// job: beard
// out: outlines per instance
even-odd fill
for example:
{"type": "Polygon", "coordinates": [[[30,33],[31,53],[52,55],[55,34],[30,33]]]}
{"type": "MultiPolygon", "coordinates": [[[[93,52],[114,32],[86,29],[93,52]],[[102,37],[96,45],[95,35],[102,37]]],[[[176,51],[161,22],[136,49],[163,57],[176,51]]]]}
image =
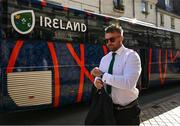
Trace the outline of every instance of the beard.
{"type": "Polygon", "coordinates": [[[118,50],[121,46],[122,45],[116,46],[112,44],[111,44],[107,46],[109,50],[114,52],[118,50]]]}

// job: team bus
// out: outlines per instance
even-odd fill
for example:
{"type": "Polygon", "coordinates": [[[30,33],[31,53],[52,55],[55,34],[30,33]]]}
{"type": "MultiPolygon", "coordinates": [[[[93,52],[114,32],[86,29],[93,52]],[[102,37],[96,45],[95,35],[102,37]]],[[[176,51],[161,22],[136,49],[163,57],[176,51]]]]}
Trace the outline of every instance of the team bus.
{"type": "Polygon", "coordinates": [[[0,84],[0,111],[3,112],[19,110],[24,110],[46,108],[54,108],[82,102],[87,102],[89,99],[92,86],[94,79],[90,72],[94,67],[99,65],[100,59],[109,52],[104,42],[104,28],[111,24],[121,25],[124,30],[124,45],[138,52],[140,56],[142,64],[142,73],[138,83],[138,89],[145,89],[152,85],[156,84],[162,86],[168,83],[180,82],[180,33],[159,28],[151,25],[133,22],[129,20],[114,18],[112,17],[74,9],[61,6],[57,3],[53,3],[49,1],[41,0],[1,0],[0,3],[0,84]]]}

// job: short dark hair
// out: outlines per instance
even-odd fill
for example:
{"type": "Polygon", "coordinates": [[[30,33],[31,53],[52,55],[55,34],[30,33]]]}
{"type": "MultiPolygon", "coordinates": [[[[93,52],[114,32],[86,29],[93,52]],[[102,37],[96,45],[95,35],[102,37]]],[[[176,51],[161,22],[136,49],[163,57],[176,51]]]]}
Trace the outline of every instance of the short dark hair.
{"type": "Polygon", "coordinates": [[[115,32],[120,33],[123,37],[123,30],[121,26],[116,25],[112,24],[113,25],[109,25],[109,26],[105,28],[105,33],[110,33],[115,32]]]}

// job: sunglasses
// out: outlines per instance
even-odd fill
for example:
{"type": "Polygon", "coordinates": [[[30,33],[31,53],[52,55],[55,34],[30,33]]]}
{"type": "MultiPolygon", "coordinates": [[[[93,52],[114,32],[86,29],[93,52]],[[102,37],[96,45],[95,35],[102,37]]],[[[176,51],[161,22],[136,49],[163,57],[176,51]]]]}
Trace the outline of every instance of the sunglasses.
{"type": "Polygon", "coordinates": [[[115,36],[117,37],[113,37],[106,39],[105,38],[106,45],[110,40],[111,43],[115,42],[116,38],[121,37],[119,36],[115,36]]]}

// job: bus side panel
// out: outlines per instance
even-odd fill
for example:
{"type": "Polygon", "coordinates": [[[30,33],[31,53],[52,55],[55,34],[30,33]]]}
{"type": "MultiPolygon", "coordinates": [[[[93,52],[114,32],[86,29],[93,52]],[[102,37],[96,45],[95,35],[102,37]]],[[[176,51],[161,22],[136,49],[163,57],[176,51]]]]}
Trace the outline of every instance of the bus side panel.
{"type": "MultiPolygon", "coordinates": [[[[100,33],[104,36],[102,27],[106,21],[104,17],[97,20],[100,22],[96,22],[97,18],[96,16],[76,10],[63,8],[62,6],[56,6],[48,3],[45,5],[39,1],[15,0],[8,0],[7,3],[6,17],[3,23],[3,26],[7,26],[5,34],[6,39],[4,37],[1,45],[2,55],[1,53],[2,60],[1,64],[2,72],[3,106],[6,111],[17,110],[36,109],[46,107],[57,107],[87,101],[89,98],[92,85],[94,78],[89,74],[92,68],[99,65],[100,60],[107,50],[102,45],[94,44],[102,40],[100,33]],[[17,32],[11,23],[11,14],[18,11],[33,9],[36,19],[36,25],[31,33],[24,35],[17,32]],[[62,28],[56,29],[38,25],[40,21],[40,15],[52,18],[54,18],[53,12],[58,18],[58,19],[63,21],[63,25],[69,18],[73,25],[76,22],[87,24],[87,17],[89,20],[88,32],[86,33],[79,30],[80,27],[76,29],[76,32],[70,29],[66,30],[62,28]],[[47,102],[43,101],[47,98],[47,102]],[[72,43],[65,43],[70,42],[72,43]]],[[[17,19],[24,16],[17,15],[17,19]]]]}
{"type": "Polygon", "coordinates": [[[3,109],[2,108],[2,80],[1,82],[2,78],[2,73],[1,70],[2,72],[1,67],[1,58],[2,60],[1,54],[1,50],[2,36],[2,15],[3,11],[3,7],[2,3],[3,5],[2,0],[0,2],[0,78],[1,76],[0,81],[0,113],[3,109]]]}
{"type": "MultiPolygon", "coordinates": [[[[22,40],[22,45],[17,50],[17,45],[20,41],[9,40],[7,41],[3,41],[2,45],[3,54],[2,52],[3,76],[3,101],[5,110],[9,111],[12,110],[18,110],[35,109],[47,107],[53,107],[64,106],[70,104],[74,104],[78,102],[83,102],[88,101],[93,81],[90,75],[90,71],[93,67],[98,66],[101,58],[104,54],[103,50],[102,45],[85,44],[75,43],[48,42],[44,41],[27,41],[22,40]],[[40,72],[43,71],[51,71],[52,75],[52,83],[50,84],[52,87],[52,102],[49,104],[31,105],[27,105],[25,102],[26,106],[16,103],[16,99],[14,97],[11,93],[12,93],[10,88],[14,85],[19,85],[23,78],[17,83],[14,82],[18,79],[11,80],[13,85],[12,86],[10,86],[11,83],[8,82],[10,74],[17,73],[40,72]],[[12,54],[16,50],[18,54],[15,59],[15,63],[12,69],[8,69],[10,62],[12,54]],[[55,59],[59,65],[55,67],[54,61],[55,59]],[[84,59],[84,63],[78,64],[79,60],[82,63],[84,59]],[[59,96],[55,95],[59,92],[59,96]],[[60,78],[58,81],[56,77],[60,78]],[[75,54],[78,57],[74,57],[75,54]],[[82,71],[85,69],[86,72],[82,71]],[[56,52],[53,54],[52,52],[56,52]],[[58,84],[59,86],[55,85],[58,84]]],[[[23,88],[22,94],[19,92],[14,95],[19,95],[19,98],[29,92],[30,89],[23,88]]],[[[25,101],[28,102],[34,97],[37,98],[32,94],[27,94],[27,98],[32,98],[25,101]]],[[[18,87],[14,87],[12,90],[17,92],[19,89],[18,87]]],[[[28,88],[34,88],[34,87],[27,85],[28,88]]],[[[42,96],[42,100],[47,96],[42,96]]],[[[26,83],[33,83],[28,82],[29,78],[28,78],[26,83]]],[[[39,81],[43,81],[42,77],[39,81]]],[[[42,92],[45,88],[43,86],[42,92]]]]}
{"type": "Polygon", "coordinates": [[[149,81],[150,85],[148,86],[159,85],[160,83],[159,74],[158,59],[158,49],[156,48],[153,48],[149,49],[149,67],[148,65],[149,69],[149,81]]]}
{"type": "Polygon", "coordinates": [[[179,63],[180,55],[178,55],[179,51],[178,50],[168,49],[164,49],[152,48],[151,51],[152,55],[150,55],[151,57],[151,61],[149,61],[149,67],[150,71],[149,72],[149,76],[150,86],[160,85],[163,86],[165,84],[172,84],[180,81],[179,78],[180,71],[179,63]]]}
{"type": "Polygon", "coordinates": [[[92,81],[91,81],[89,76],[83,72],[82,73],[83,66],[90,74],[90,71],[91,69],[99,64],[100,60],[103,55],[103,51],[101,46],[89,44],[70,44],[72,43],[62,44],[56,43],[57,54],[59,59],[58,61],[60,62],[60,74],[61,78],[60,82],[61,86],[61,96],[60,101],[61,105],[63,105],[75,103],[82,101],[87,101],[89,98],[91,88],[92,84],[92,81]],[[84,52],[84,64],[79,65],[77,61],[80,60],[82,63],[83,61],[83,57],[81,57],[84,52]],[[80,91],[81,93],[80,85],[83,86],[83,91],[82,98],[80,93],[80,91]],[[74,52],[71,51],[69,47],[72,47],[74,50],[74,52]],[[72,54],[77,55],[77,57],[73,57],[72,54]],[[82,78],[84,78],[82,82],[81,81],[82,78]],[[80,48],[81,45],[81,50],[80,48]]]}
{"type": "MultiPolygon", "coordinates": [[[[29,89],[31,88],[35,89],[29,85],[28,85],[31,80],[27,81],[27,83],[22,83],[21,81],[26,79],[27,76],[18,77],[18,76],[13,79],[10,80],[11,83],[8,83],[9,75],[11,74],[24,72],[24,74],[31,71],[48,71],[48,67],[47,64],[43,65],[46,59],[48,63],[49,61],[49,66],[53,66],[49,55],[45,55],[47,54],[49,50],[46,46],[47,44],[40,41],[39,42],[33,41],[36,43],[34,44],[30,43],[26,41],[21,40],[4,40],[2,43],[2,69],[3,77],[2,75],[3,81],[2,79],[3,85],[3,105],[5,110],[12,110],[17,108],[17,106],[12,99],[18,97],[22,97],[24,98],[27,92],[28,98],[29,100],[33,100],[33,93],[29,95],[28,89],[27,90],[23,88],[22,84],[27,86],[29,89]],[[18,55],[16,57],[15,53],[16,54],[18,55]],[[21,79],[20,81],[17,79],[21,79]],[[15,92],[16,94],[13,93],[15,92]]],[[[19,100],[23,100],[19,98],[18,101],[19,103],[19,100]]],[[[21,107],[22,110],[25,107],[21,107]]],[[[31,107],[32,106],[28,107],[31,108],[31,107]]],[[[20,101],[23,102],[25,101],[20,101]]]]}

